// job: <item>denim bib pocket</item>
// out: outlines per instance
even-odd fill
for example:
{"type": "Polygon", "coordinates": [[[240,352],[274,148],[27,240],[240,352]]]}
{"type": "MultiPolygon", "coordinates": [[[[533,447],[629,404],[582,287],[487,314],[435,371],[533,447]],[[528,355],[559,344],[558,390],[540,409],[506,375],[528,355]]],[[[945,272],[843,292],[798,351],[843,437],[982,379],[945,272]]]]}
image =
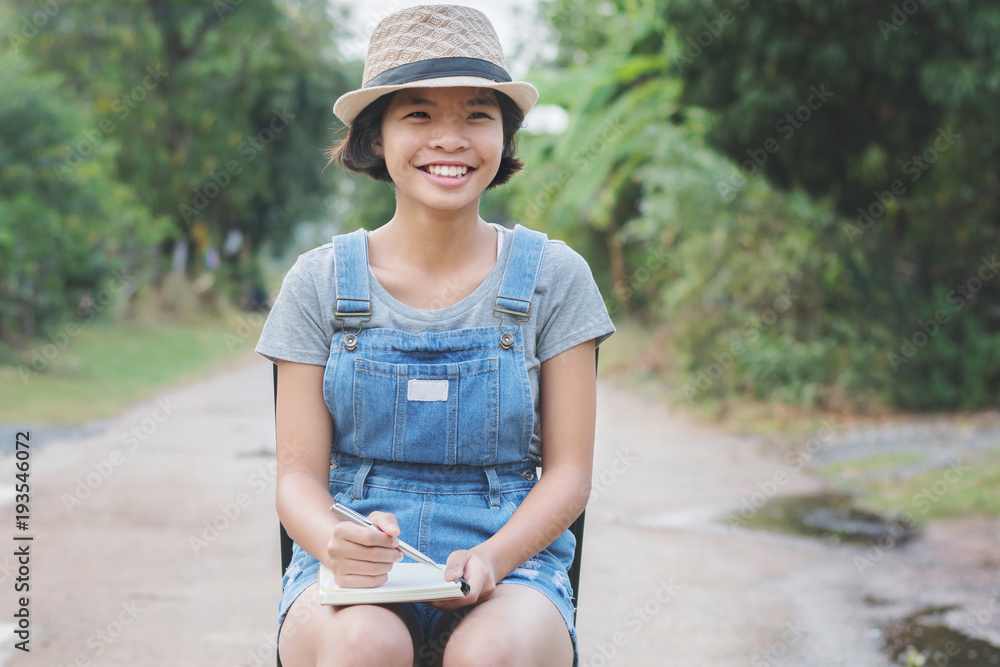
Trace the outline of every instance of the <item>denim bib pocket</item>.
{"type": "Polygon", "coordinates": [[[399,364],[363,358],[354,359],[352,390],[354,423],[353,454],[364,458],[444,465],[489,465],[497,459],[498,421],[500,390],[498,358],[485,357],[463,361],[445,363],[399,364]]]}

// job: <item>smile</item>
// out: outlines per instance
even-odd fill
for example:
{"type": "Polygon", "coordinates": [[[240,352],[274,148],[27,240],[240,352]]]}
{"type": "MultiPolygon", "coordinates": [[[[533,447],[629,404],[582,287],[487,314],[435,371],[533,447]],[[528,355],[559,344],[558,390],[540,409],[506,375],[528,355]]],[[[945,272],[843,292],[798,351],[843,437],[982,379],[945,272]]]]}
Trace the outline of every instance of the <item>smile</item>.
{"type": "Polygon", "coordinates": [[[427,165],[420,168],[423,170],[434,175],[448,177],[460,177],[465,175],[471,168],[467,166],[441,165],[427,165]]]}

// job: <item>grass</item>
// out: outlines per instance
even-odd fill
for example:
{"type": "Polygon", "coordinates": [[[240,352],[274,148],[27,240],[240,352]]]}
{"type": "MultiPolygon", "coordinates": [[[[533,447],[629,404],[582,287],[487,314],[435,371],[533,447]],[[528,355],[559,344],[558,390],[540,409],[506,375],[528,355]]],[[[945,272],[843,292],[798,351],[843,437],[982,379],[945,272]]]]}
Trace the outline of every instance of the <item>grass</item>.
{"type": "Polygon", "coordinates": [[[971,457],[954,466],[929,471],[904,479],[890,479],[865,482],[857,486],[860,504],[877,511],[900,513],[908,513],[918,521],[954,517],[986,516],[991,517],[1000,516],[1000,494],[996,493],[1000,485],[1000,451],[991,451],[971,457]]]}
{"type": "Polygon", "coordinates": [[[165,386],[190,381],[245,361],[251,353],[258,337],[263,317],[243,315],[185,325],[129,322],[96,322],[79,325],[72,337],[64,338],[61,348],[48,338],[37,339],[19,351],[21,364],[0,366],[0,422],[41,425],[74,425],[114,415],[133,402],[155,395],[165,386]]]}
{"type": "Polygon", "coordinates": [[[834,483],[850,482],[856,479],[880,475],[892,475],[894,471],[923,462],[927,457],[926,453],[903,451],[880,454],[869,457],[819,466],[816,471],[829,482],[834,483]]]}

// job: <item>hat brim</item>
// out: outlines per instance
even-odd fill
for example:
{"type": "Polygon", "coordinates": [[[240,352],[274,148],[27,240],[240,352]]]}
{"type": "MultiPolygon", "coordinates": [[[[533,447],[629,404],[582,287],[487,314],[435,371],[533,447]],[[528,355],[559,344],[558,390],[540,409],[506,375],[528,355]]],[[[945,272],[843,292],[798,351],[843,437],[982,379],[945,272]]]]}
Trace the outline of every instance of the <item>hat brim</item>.
{"type": "Polygon", "coordinates": [[[482,87],[489,88],[502,92],[510,97],[524,114],[527,114],[537,101],[539,94],[536,88],[530,83],[514,81],[510,82],[499,82],[475,76],[451,76],[419,80],[400,84],[363,88],[346,93],[337,99],[332,112],[349,127],[358,114],[367,106],[383,95],[403,89],[429,87],[433,88],[456,87],[482,87]]]}

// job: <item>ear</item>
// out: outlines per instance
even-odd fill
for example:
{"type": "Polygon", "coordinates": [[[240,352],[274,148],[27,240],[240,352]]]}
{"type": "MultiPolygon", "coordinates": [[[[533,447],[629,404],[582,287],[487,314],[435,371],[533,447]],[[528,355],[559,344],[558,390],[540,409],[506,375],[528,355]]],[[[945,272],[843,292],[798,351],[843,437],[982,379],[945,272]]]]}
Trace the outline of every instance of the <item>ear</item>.
{"type": "Polygon", "coordinates": [[[373,136],[371,143],[374,154],[380,158],[384,157],[383,153],[382,142],[380,134],[376,134],[378,135],[373,136]]]}

